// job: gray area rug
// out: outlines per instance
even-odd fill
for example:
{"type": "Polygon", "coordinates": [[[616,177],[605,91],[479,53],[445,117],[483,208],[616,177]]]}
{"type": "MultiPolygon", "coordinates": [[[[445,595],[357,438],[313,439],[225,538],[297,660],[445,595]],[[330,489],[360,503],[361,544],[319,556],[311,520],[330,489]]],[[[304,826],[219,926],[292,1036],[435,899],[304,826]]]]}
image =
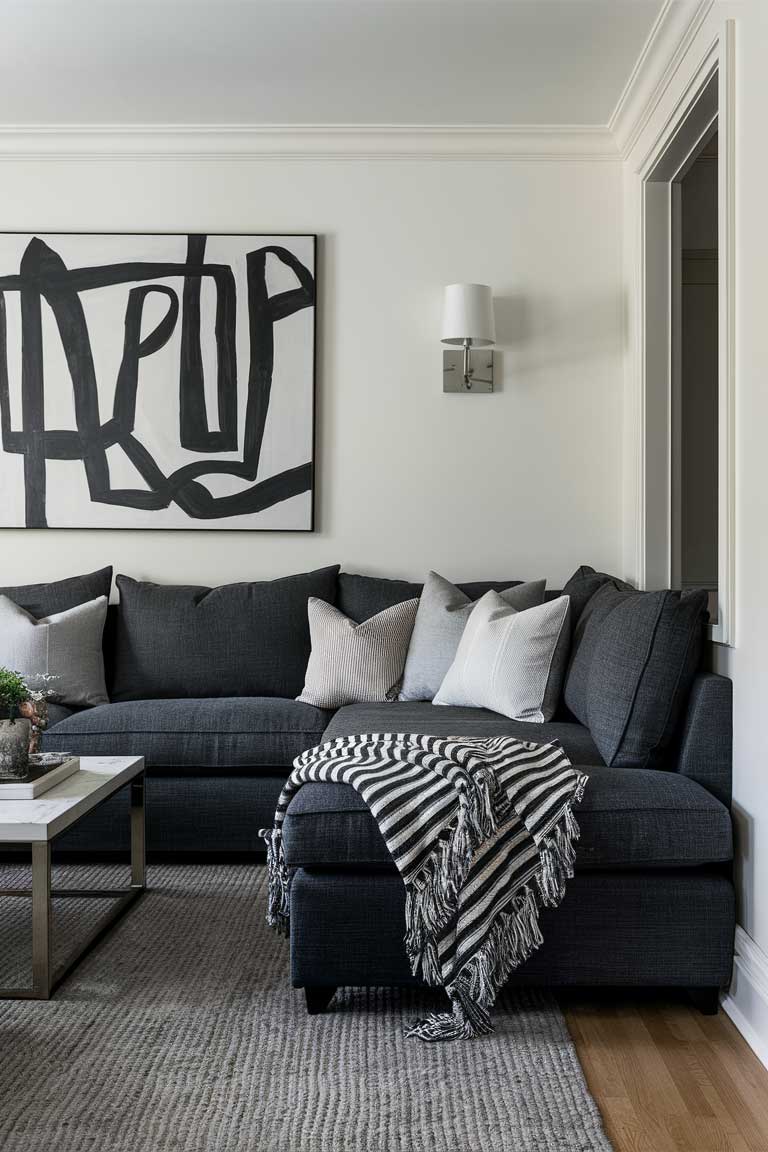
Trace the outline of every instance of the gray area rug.
{"type": "MultiPolygon", "coordinates": [[[[589,1093],[563,1017],[553,998],[536,992],[505,994],[494,1017],[496,1034],[472,1041],[430,1046],[403,1037],[405,1024],[435,1006],[437,993],[393,990],[340,990],[327,1015],[307,1017],[302,993],[288,985],[288,944],[266,928],[266,869],[255,864],[150,867],[150,890],[72,974],[50,1002],[0,1001],[0,1148],[7,1152],[85,1152],[458,1152],[508,1150],[516,1152],[611,1152],[595,1103],[589,1093]]],[[[28,901],[0,900],[0,985],[17,972],[28,939],[28,901]]],[[[95,913],[90,901],[69,902],[55,925],[64,943],[95,913]]],[[[98,886],[121,879],[114,869],[59,869],[58,883],[98,886]]],[[[25,883],[20,869],[0,866],[0,886],[25,883]]]]}

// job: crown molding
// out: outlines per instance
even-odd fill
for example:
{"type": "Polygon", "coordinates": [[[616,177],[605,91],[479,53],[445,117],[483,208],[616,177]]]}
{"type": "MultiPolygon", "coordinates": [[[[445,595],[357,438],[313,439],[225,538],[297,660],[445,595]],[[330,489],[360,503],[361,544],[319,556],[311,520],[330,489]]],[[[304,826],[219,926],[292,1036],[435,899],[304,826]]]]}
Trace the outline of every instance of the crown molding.
{"type": "Polygon", "coordinates": [[[665,0],[609,120],[607,127],[622,158],[626,158],[634,146],[690,46],[713,6],[714,0],[665,0]]]}
{"type": "Polygon", "coordinates": [[[512,125],[139,125],[60,125],[0,126],[0,160],[46,159],[217,160],[322,159],[507,160],[618,160],[618,155],[612,135],[606,127],[585,125],[543,126],[512,125]]]}
{"type": "Polygon", "coordinates": [[[712,7],[715,0],[665,0],[607,125],[526,125],[504,124],[433,125],[312,124],[82,124],[0,125],[0,160],[292,160],[427,160],[614,161],[627,158],[712,7]]]}

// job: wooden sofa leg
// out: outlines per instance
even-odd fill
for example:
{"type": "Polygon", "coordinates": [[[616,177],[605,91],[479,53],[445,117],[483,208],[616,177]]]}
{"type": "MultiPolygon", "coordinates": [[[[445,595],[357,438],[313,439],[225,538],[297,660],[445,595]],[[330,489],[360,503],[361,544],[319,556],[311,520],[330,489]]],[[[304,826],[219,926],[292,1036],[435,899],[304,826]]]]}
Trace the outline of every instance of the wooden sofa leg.
{"type": "Polygon", "coordinates": [[[704,1015],[717,1015],[719,1008],[720,991],[719,987],[703,987],[699,988],[692,988],[687,991],[694,1006],[704,1015]]]}
{"type": "Polygon", "coordinates": [[[306,1005],[308,1014],[313,1015],[323,1013],[328,1006],[336,991],[336,987],[312,986],[306,986],[305,991],[306,1005]]]}

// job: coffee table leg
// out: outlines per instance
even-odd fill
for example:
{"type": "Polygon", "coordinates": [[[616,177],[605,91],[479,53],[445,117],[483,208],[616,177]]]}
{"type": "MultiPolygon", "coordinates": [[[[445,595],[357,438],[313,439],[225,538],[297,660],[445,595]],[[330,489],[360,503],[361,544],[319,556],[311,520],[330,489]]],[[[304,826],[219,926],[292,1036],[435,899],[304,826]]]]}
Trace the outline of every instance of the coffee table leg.
{"type": "Polygon", "coordinates": [[[144,775],[142,774],[131,782],[130,824],[131,830],[131,888],[145,889],[146,877],[145,854],[145,817],[144,794],[144,775]]]}
{"type": "Polygon", "coordinates": [[[36,998],[48,999],[51,991],[51,847],[50,842],[34,842],[32,846],[32,960],[33,994],[36,998]]]}

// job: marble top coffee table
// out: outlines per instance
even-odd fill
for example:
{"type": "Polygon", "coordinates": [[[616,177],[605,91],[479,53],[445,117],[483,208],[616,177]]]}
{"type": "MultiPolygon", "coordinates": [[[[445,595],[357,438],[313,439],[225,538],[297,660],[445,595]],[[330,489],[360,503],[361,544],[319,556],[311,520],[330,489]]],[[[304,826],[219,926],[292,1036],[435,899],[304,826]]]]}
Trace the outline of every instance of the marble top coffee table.
{"type": "Polygon", "coordinates": [[[32,986],[20,989],[0,988],[0,998],[29,999],[48,999],[54,989],[93,945],[145,890],[144,767],[143,757],[81,757],[79,771],[37,799],[0,801],[0,849],[4,844],[30,845],[32,853],[32,889],[1,889],[0,897],[32,897],[32,986]],[[131,869],[130,884],[127,888],[107,889],[51,889],[51,847],[58,836],[126,785],[130,785],[131,869]],[[101,898],[110,897],[116,902],[94,927],[74,954],[69,956],[55,971],[52,964],[51,903],[53,897],[101,898]]]}

